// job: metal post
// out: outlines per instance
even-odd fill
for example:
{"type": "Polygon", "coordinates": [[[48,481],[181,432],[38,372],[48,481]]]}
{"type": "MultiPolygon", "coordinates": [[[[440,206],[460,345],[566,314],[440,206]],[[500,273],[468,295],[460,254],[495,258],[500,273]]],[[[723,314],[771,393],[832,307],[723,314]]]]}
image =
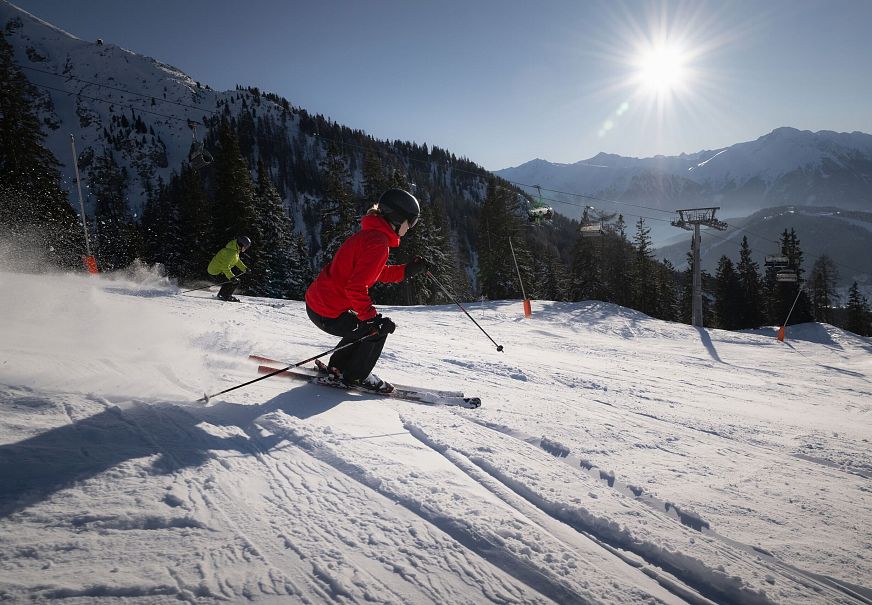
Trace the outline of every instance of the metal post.
{"type": "Polygon", "coordinates": [[[86,246],[86,253],[88,257],[92,256],[91,253],[89,237],[86,223],[86,219],[79,172],[77,161],[77,154],[75,144],[74,135],[70,134],[73,161],[74,163],[78,195],[79,202],[86,246]]]}
{"type": "Polygon", "coordinates": [[[679,218],[671,222],[671,225],[684,229],[693,231],[692,248],[692,290],[692,326],[697,327],[703,327],[703,315],[700,254],[701,243],[700,226],[701,225],[724,231],[728,226],[725,222],[718,220],[715,215],[718,207],[687,209],[677,210],[679,218]]]}
{"type": "Polygon", "coordinates": [[[693,246],[693,275],[692,284],[693,288],[692,297],[692,325],[695,327],[703,327],[702,297],[701,284],[700,248],[701,240],[699,222],[694,225],[693,246]]]}
{"type": "Polygon", "coordinates": [[[509,237],[510,248],[512,253],[514,262],[519,279],[522,291],[523,300],[527,300],[523,283],[520,272],[515,253],[512,242],[511,237],[509,237]]]}

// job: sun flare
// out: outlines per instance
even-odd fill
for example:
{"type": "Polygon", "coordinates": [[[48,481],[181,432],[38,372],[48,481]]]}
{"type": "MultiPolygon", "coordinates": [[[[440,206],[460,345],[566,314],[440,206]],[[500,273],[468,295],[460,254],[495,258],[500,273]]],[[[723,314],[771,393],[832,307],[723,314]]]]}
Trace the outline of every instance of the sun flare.
{"type": "Polygon", "coordinates": [[[637,68],[637,79],[640,86],[646,92],[658,95],[666,95],[677,91],[686,85],[686,57],[678,48],[670,47],[657,47],[641,52],[636,62],[637,68]]]}

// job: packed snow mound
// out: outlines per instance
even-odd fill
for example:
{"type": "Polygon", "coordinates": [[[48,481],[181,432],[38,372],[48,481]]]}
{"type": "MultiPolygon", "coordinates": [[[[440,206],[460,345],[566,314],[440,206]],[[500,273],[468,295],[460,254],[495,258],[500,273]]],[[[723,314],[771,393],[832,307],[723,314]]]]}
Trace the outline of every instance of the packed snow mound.
{"type": "Polygon", "coordinates": [[[520,300],[469,304],[466,310],[505,349],[501,354],[457,307],[379,307],[398,324],[375,371],[388,380],[481,396],[484,407],[474,410],[393,400],[274,377],[217,396],[207,405],[196,400],[261,376],[252,352],[290,364],[328,350],[336,341],[310,324],[302,302],[242,297],[242,304],[221,303],[208,290],[185,293],[156,269],[138,266],[125,273],[94,276],[1,273],[0,474],[0,598],[12,602],[124,602],[495,603],[865,603],[871,599],[868,519],[872,510],[872,342],[822,324],[789,327],[785,344],[768,333],[732,333],[667,323],[605,303],[533,303],[533,317],[525,320],[520,300]]]}

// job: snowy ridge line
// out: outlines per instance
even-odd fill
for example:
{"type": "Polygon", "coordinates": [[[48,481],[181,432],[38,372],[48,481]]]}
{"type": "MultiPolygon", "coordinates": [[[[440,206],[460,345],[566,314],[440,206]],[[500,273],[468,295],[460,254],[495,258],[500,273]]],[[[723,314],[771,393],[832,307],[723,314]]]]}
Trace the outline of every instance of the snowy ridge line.
{"type": "MultiPolygon", "coordinates": [[[[774,565],[782,568],[785,572],[798,574],[812,581],[825,584],[867,605],[872,605],[872,590],[866,587],[858,586],[821,574],[815,574],[783,561],[763,549],[731,539],[713,530],[708,522],[695,513],[682,510],[678,505],[645,493],[643,488],[620,482],[612,471],[604,471],[579,456],[572,453],[570,448],[545,437],[538,438],[504,426],[496,425],[472,416],[463,416],[471,422],[501,433],[542,449],[573,468],[579,467],[625,496],[647,505],[653,509],[681,522],[685,526],[718,539],[733,547],[764,557],[774,565]]],[[[845,472],[852,472],[841,467],[832,465],[832,467],[845,472]]],[[[604,547],[612,548],[607,544],[603,543],[604,547]]],[[[803,455],[793,454],[804,459],[803,455]]],[[[810,460],[813,462],[824,463],[821,461],[810,460]]]]}
{"type": "MultiPolygon", "coordinates": [[[[400,494],[380,478],[372,475],[366,468],[345,459],[324,441],[295,427],[289,427],[280,422],[266,419],[258,424],[282,436],[308,454],[368,488],[393,501],[443,532],[477,555],[541,596],[556,603],[565,604],[593,605],[597,600],[582,595],[556,578],[550,577],[541,570],[517,557],[514,553],[500,548],[500,542],[481,532],[487,528],[477,528],[472,523],[456,517],[444,516],[425,502],[400,494]]],[[[524,599],[528,602],[531,595],[525,594],[524,599]]]]}
{"type": "MultiPolygon", "coordinates": [[[[759,605],[785,602],[797,605],[801,603],[819,604],[823,594],[827,603],[858,603],[854,596],[780,564],[774,560],[750,569],[743,559],[727,541],[695,532],[698,538],[680,537],[671,545],[651,542],[646,538],[647,532],[634,529],[628,523],[644,523],[645,529],[652,524],[662,525],[663,521],[655,521],[648,506],[645,515],[639,508],[622,524],[597,512],[598,495],[592,495],[591,510],[579,505],[555,500],[553,494],[539,493],[522,479],[512,476],[530,477],[522,470],[500,468],[508,463],[501,457],[495,457],[494,450],[478,448],[473,444],[480,439],[475,439],[464,447],[463,439],[444,441],[432,436],[419,424],[406,423],[410,431],[437,451],[454,449],[467,456],[473,463],[530,502],[577,531],[613,547],[633,553],[651,564],[672,574],[704,596],[720,603],[759,605]],[[763,581],[758,579],[754,585],[747,580],[758,577],[763,570],[767,572],[763,581]],[[713,559],[722,562],[716,568],[705,562],[713,559]],[[768,589],[779,594],[774,601],[768,597],[768,589]],[[810,587],[814,587],[815,595],[807,594],[810,587]],[[740,567],[731,573],[732,565],[740,567]]],[[[506,434],[506,439],[513,439],[522,447],[531,445],[506,434]]],[[[691,531],[678,524],[677,531],[691,531]]],[[[483,428],[473,421],[467,425],[483,428]]],[[[572,479],[564,479],[564,484],[568,486],[572,479]]],[[[527,461],[524,456],[514,460],[527,461]]],[[[466,436],[456,432],[455,437],[466,436]]]]}

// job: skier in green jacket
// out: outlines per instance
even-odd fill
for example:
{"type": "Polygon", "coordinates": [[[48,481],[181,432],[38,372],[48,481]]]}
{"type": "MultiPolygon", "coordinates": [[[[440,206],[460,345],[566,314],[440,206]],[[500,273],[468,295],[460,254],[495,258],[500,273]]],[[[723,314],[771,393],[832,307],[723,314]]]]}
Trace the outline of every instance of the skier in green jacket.
{"type": "Polygon", "coordinates": [[[251,239],[243,235],[228,242],[226,246],[217,252],[209,264],[207,270],[210,276],[221,279],[221,275],[227,279],[223,284],[217,295],[220,300],[231,302],[240,302],[233,294],[239,284],[239,275],[247,271],[247,267],[240,258],[240,254],[246,251],[251,246],[251,239]],[[242,272],[238,275],[232,271],[234,266],[242,272]]]}

